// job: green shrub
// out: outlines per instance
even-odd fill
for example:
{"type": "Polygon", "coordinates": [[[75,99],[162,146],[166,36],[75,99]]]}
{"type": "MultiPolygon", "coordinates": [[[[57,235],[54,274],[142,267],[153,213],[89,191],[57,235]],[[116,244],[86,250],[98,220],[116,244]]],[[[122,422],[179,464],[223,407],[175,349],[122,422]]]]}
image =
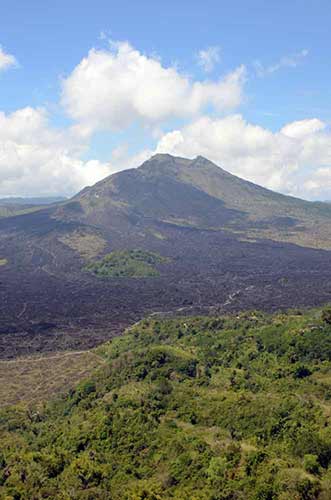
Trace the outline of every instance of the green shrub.
{"type": "Polygon", "coordinates": [[[320,467],[317,456],[312,454],[306,454],[304,457],[304,462],[303,462],[305,470],[310,473],[313,474],[318,474],[319,472],[320,467]]]}
{"type": "Polygon", "coordinates": [[[154,266],[165,263],[169,260],[158,254],[141,250],[124,251],[115,251],[106,255],[99,261],[88,264],[85,269],[98,277],[119,278],[133,278],[154,277],[159,275],[159,271],[154,266]]]}

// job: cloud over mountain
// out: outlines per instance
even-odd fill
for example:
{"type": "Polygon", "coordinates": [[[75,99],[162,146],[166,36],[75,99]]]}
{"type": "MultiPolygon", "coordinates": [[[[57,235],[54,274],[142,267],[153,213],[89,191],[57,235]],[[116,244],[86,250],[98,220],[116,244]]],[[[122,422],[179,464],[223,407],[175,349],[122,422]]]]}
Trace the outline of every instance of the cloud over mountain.
{"type": "Polygon", "coordinates": [[[267,129],[247,122],[242,115],[236,114],[222,118],[200,117],[182,128],[165,134],[160,140],[157,146],[157,152],[165,152],[176,155],[186,156],[191,158],[197,155],[202,155],[223,166],[232,173],[272,189],[306,197],[315,197],[322,196],[326,186],[331,187],[331,133],[326,123],[316,119],[311,119],[296,121],[285,125],[281,130],[274,132],[267,129]]]}
{"type": "MultiPolygon", "coordinates": [[[[166,66],[155,56],[147,56],[126,42],[111,42],[104,50],[91,49],[67,77],[61,80],[61,104],[64,112],[72,123],[57,129],[51,125],[51,117],[44,108],[26,107],[7,114],[0,112],[0,195],[72,194],[86,185],[92,184],[112,172],[136,166],[155,152],[164,152],[191,158],[202,154],[235,174],[272,189],[309,198],[328,198],[331,187],[331,133],[327,123],[315,117],[288,123],[276,131],[248,122],[241,114],[232,113],[244,100],[244,87],[247,76],[244,64],[221,78],[200,81],[184,74],[175,66],[166,66]],[[91,143],[100,130],[110,134],[122,133],[119,142],[113,141],[105,161],[98,160],[91,143]],[[142,125],[148,146],[135,146],[135,151],[125,146],[130,140],[130,127],[137,123],[142,125]]],[[[219,59],[218,47],[210,47],[198,54],[200,63],[208,72],[219,59]]],[[[307,55],[307,51],[302,51],[284,59],[264,70],[270,74],[281,67],[294,67],[307,55]]],[[[16,63],[15,58],[0,49],[0,70],[16,63]]]]}
{"type": "Polygon", "coordinates": [[[9,114],[0,113],[0,195],[24,195],[55,194],[59,193],[71,194],[86,184],[92,184],[109,173],[108,166],[96,160],[90,161],[83,161],[79,158],[84,146],[78,142],[76,135],[68,130],[57,130],[51,127],[45,110],[26,107],[9,114]]]}
{"type": "Polygon", "coordinates": [[[158,124],[170,118],[195,116],[208,106],[212,106],[215,110],[223,112],[235,108],[241,103],[243,86],[245,79],[245,69],[242,65],[217,81],[195,81],[179,72],[175,67],[165,67],[157,57],[146,56],[127,43],[112,43],[110,50],[98,50],[92,49],[63,82],[62,103],[66,112],[86,130],[111,129],[122,129],[137,121],[153,125],[158,124]]]}

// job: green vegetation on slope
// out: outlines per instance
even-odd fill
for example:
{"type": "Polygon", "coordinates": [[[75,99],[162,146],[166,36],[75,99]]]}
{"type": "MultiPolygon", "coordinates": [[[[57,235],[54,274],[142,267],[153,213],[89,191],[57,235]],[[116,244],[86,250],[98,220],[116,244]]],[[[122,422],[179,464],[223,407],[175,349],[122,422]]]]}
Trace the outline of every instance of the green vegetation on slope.
{"type": "Polygon", "coordinates": [[[43,207],[37,206],[32,206],[34,207],[29,206],[19,205],[0,205],[0,218],[26,214],[34,212],[39,210],[43,207]]]}
{"type": "Polygon", "coordinates": [[[172,499],[211,500],[326,500],[331,498],[331,311],[320,312],[279,314],[272,316],[256,313],[242,314],[237,317],[161,319],[146,319],[130,330],[126,335],[100,347],[97,352],[107,361],[94,377],[82,383],[66,396],[37,411],[18,407],[4,410],[0,413],[0,499],[51,499],[168,500],[172,499]]]}
{"type": "Polygon", "coordinates": [[[122,251],[115,251],[108,254],[100,261],[91,263],[84,268],[99,277],[107,277],[120,278],[125,277],[136,278],[151,277],[158,276],[160,272],[154,267],[158,264],[166,263],[167,259],[158,254],[141,250],[126,250],[122,251]]]}
{"type": "Polygon", "coordinates": [[[0,199],[0,218],[13,216],[22,215],[35,212],[40,210],[46,206],[65,201],[65,198],[61,197],[50,197],[30,198],[11,197],[0,199]]]}

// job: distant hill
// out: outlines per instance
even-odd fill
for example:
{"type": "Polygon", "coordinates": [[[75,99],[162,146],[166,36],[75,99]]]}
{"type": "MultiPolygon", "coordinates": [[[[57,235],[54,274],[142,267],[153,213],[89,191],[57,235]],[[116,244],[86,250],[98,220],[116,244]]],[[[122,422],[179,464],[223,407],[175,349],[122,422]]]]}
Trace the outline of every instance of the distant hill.
{"type": "Polygon", "coordinates": [[[156,155],[139,167],[114,174],[94,185],[85,189],[69,200],[36,209],[32,212],[0,219],[0,312],[2,319],[0,342],[4,355],[29,351],[87,347],[120,332],[126,326],[150,312],[179,310],[183,314],[214,311],[231,311],[257,307],[269,310],[298,306],[312,306],[331,301],[331,269],[330,265],[331,231],[331,205],[326,203],[313,203],[276,193],[234,176],[201,156],[191,160],[164,155],[156,155]],[[141,255],[157,254],[158,263],[150,267],[150,263],[132,259],[132,251],[141,251],[141,255]]]}
{"type": "Polygon", "coordinates": [[[0,217],[5,217],[27,213],[28,213],[46,205],[62,202],[67,199],[63,197],[28,197],[24,198],[20,197],[8,197],[6,198],[0,198],[0,217]]]}
{"type": "Polygon", "coordinates": [[[11,204],[20,205],[38,205],[38,206],[51,204],[65,201],[67,198],[57,196],[59,197],[12,197],[0,198],[0,205],[13,205],[11,204]]]}

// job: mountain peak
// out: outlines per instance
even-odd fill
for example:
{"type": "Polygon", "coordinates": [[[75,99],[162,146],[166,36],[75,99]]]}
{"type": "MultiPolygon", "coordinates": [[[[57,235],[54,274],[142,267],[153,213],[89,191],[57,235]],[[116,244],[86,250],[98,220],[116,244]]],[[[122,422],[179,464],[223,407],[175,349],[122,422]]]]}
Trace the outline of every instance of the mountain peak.
{"type": "Polygon", "coordinates": [[[177,156],[172,155],[168,153],[157,153],[153,155],[152,155],[150,159],[146,161],[154,161],[158,162],[169,161],[185,161],[187,164],[192,163],[212,163],[208,159],[200,155],[196,156],[196,157],[191,159],[183,157],[177,156]]]}
{"type": "Polygon", "coordinates": [[[204,167],[209,166],[216,167],[220,170],[222,170],[221,167],[220,167],[204,156],[198,155],[190,163],[196,167],[204,167]]]}
{"type": "Polygon", "coordinates": [[[192,160],[186,158],[170,155],[172,154],[164,153],[156,153],[147,160],[141,166],[152,163],[155,164],[162,164],[166,163],[170,164],[177,163],[182,163],[189,164],[192,160]]]}
{"type": "Polygon", "coordinates": [[[146,161],[162,161],[167,159],[171,159],[175,158],[174,156],[167,153],[157,153],[153,155],[152,155],[150,159],[146,161]]]}
{"type": "Polygon", "coordinates": [[[143,163],[139,168],[141,168],[144,170],[154,169],[160,166],[163,172],[167,171],[169,173],[174,169],[189,168],[193,167],[198,168],[196,167],[214,166],[215,168],[216,165],[206,158],[200,155],[193,158],[186,158],[178,156],[174,156],[170,154],[166,153],[157,153],[143,163]]]}

